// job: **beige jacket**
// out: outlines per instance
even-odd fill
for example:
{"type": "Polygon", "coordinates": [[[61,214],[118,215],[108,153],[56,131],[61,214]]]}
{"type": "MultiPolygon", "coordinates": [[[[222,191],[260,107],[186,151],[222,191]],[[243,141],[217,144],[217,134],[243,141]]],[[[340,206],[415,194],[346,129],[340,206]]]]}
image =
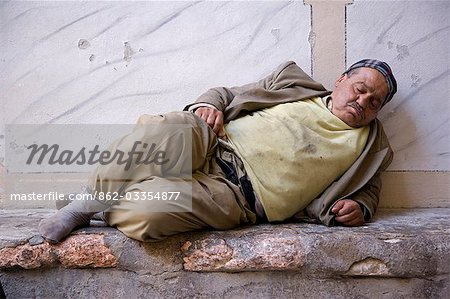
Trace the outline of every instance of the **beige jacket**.
{"type": "MultiPolygon", "coordinates": [[[[380,173],[386,169],[392,160],[393,153],[381,124],[377,119],[370,124],[370,133],[365,147],[362,153],[350,168],[338,179],[324,190],[320,196],[311,202],[304,211],[298,211],[301,215],[305,213],[310,218],[318,220],[327,225],[335,225],[334,216],[331,210],[337,200],[349,198],[355,200],[364,208],[365,220],[369,220],[374,214],[378,204],[381,185],[380,173]]],[[[227,88],[223,87],[213,88],[203,94],[192,104],[186,106],[185,111],[194,104],[203,103],[209,104],[224,112],[225,122],[229,121],[252,112],[280,104],[302,100],[317,96],[325,96],[331,94],[320,84],[312,79],[293,62],[289,61],[281,65],[270,75],[257,82],[238,87],[227,88]]]]}

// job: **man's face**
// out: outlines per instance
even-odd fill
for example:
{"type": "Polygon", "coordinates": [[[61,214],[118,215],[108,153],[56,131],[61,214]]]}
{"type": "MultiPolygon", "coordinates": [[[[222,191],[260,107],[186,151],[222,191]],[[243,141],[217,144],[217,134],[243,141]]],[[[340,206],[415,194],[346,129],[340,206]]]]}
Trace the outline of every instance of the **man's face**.
{"type": "Polygon", "coordinates": [[[332,113],[343,121],[348,125],[352,127],[359,127],[367,125],[375,119],[387,95],[388,91],[387,82],[381,73],[374,69],[363,67],[357,69],[349,76],[346,74],[342,76],[336,81],[334,90],[331,95],[332,99],[332,113]]]}

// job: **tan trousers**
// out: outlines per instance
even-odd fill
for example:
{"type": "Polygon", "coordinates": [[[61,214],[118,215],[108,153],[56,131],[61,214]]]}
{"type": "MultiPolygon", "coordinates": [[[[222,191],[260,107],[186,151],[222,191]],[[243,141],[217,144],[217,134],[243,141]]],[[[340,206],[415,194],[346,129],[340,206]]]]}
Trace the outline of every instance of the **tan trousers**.
{"type": "Polygon", "coordinates": [[[210,228],[222,230],[230,229],[246,223],[255,223],[255,215],[250,209],[240,189],[225,178],[221,170],[215,162],[215,155],[218,145],[217,137],[211,129],[197,116],[190,112],[174,112],[163,115],[142,115],[132,133],[114,142],[110,147],[111,152],[118,150],[126,153],[130,151],[136,140],[149,144],[155,143],[160,150],[165,152],[170,162],[160,165],[155,163],[134,165],[127,170],[123,166],[113,163],[99,166],[91,178],[90,184],[91,190],[124,196],[104,213],[108,224],[116,227],[126,235],[131,238],[143,241],[156,241],[177,233],[210,228]],[[181,191],[179,200],[163,202],[166,211],[172,207],[179,208],[180,202],[190,202],[192,193],[192,211],[184,212],[154,212],[155,200],[128,200],[141,192],[181,191]],[[171,127],[177,124],[190,125],[192,129],[184,130],[171,127]],[[192,159],[179,158],[187,156],[192,159]]]}

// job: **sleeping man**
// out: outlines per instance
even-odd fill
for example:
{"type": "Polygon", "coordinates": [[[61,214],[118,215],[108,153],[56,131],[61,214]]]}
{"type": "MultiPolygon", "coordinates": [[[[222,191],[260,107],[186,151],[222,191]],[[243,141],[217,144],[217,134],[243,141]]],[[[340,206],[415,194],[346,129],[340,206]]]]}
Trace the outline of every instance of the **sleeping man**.
{"type": "MultiPolygon", "coordinates": [[[[59,242],[75,228],[89,225],[94,214],[99,213],[107,224],[115,227],[131,238],[143,241],[156,241],[181,232],[206,229],[225,230],[248,224],[285,221],[298,214],[326,225],[360,226],[371,219],[377,207],[381,186],[380,173],[390,165],[393,154],[377,115],[384,105],[391,100],[397,89],[396,81],[389,66],[384,62],[366,58],[354,64],[338,78],[333,91],[328,91],[319,83],[313,80],[293,62],[284,63],[268,76],[257,82],[238,87],[210,89],[182,111],[153,116],[145,115],[140,117],[132,133],[114,142],[109,149],[129,152],[135,149],[137,140],[140,146],[156,144],[161,153],[168,154],[157,158],[160,163],[138,163],[128,168],[116,164],[100,165],[93,174],[85,192],[97,195],[93,200],[74,200],[49,218],[41,221],[39,231],[49,242],[59,242]],[[179,201],[188,196],[192,207],[184,211],[151,209],[151,200],[129,200],[136,194],[169,194],[170,190],[179,190],[179,201]],[[97,194],[117,193],[120,200],[106,201],[97,194]],[[189,134],[177,125],[189,126],[189,134]]],[[[176,201],[166,201],[168,205],[177,205],[176,201]]]]}

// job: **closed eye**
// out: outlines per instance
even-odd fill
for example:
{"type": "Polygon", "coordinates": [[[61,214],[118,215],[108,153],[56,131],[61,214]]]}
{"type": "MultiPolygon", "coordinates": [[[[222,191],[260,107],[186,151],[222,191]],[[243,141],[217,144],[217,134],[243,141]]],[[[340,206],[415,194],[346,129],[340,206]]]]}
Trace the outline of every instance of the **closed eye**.
{"type": "Polygon", "coordinates": [[[357,93],[361,94],[365,94],[367,91],[367,90],[360,88],[356,88],[357,92],[357,93]]]}
{"type": "Polygon", "coordinates": [[[376,110],[380,108],[381,104],[379,100],[372,100],[371,102],[370,100],[370,105],[372,110],[376,110]]]}
{"type": "Polygon", "coordinates": [[[358,93],[364,93],[362,89],[358,87],[355,87],[355,91],[358,93]]]}

